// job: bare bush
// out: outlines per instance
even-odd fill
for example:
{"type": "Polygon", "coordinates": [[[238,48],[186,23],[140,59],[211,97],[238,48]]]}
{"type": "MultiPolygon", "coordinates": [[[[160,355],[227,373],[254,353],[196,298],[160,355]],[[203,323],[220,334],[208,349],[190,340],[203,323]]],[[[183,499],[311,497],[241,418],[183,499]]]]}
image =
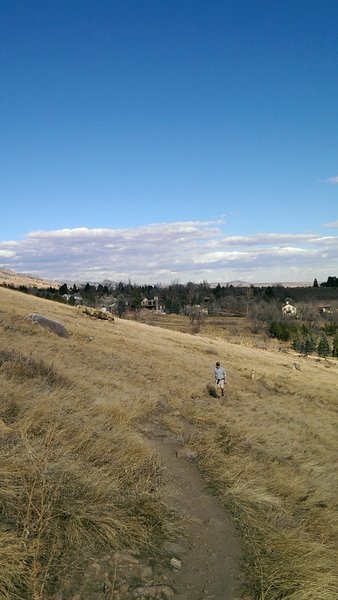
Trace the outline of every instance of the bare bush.
{"type": "Polygon", "coordinates": [[[280,310],[276,304],[271,302],[267,302],[261,301],[261,302],[251,307],[249,314],[249,316],[253,333],[258,333],[264,328],[269,326],[272,322],[277,320],[281,318],[280,310]]]}

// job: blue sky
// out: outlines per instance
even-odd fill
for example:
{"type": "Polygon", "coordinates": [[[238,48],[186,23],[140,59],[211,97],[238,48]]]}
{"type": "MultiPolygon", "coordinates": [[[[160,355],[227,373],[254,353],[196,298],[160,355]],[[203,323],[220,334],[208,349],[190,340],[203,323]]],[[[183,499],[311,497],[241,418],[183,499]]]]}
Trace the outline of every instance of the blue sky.
{"type": "Polygon", "coordinates": [[[338,3],[334,0],[188,0],[73,0],[0,1],[0,119],[1,125],[0,148],[0,267],[62,280],[130,279],[139,282],[243,280],[253,282],[326,280],[327,276],[337,274],[338,231],[338,3]]]}

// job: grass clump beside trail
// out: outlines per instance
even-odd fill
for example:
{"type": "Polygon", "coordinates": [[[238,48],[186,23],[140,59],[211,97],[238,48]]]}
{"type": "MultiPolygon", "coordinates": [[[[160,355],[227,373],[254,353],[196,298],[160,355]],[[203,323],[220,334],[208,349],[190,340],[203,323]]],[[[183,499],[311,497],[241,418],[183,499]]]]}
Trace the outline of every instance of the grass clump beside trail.
{"type": "Polygon", "coordinates": [[[202,428],[194,439],[195,446],[200,449],[200,466],[207,476],[211,486],[231,513],[238,527],[246,549],[245,567],[246,579],[244,598],[248,600],[330,600],[336,596],[338,583],[336,567],[338,557],[336,543],[337,523],[334,503],[325,504],[318,501],[313,489],[313,498],[299,495],[304,489],[304,479],[295,472],[291,476],[290,469],[264,456],[253,456],[251,450],[234,430],[215,426],[202,428]]]}

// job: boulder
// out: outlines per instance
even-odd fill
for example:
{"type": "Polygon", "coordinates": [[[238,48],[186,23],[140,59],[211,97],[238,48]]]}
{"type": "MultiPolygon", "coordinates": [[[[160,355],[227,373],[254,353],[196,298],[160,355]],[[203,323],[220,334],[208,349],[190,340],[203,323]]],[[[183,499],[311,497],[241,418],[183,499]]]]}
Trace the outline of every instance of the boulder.
{"type": "Polygon", "coordinates": [[[68,338],[69,336],[67,329],[59,322],[44,316],[38,313],[32,313],[26,317],[27,322],[35,323],[46,329],[47,329],[61,337],[68,338]]]}

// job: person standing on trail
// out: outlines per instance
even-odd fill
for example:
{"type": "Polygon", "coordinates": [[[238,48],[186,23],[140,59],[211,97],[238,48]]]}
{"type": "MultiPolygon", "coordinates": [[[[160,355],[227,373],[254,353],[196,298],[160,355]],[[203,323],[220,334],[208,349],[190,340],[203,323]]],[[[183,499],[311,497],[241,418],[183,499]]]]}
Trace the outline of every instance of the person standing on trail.
{"type": "Polygon", "coordinates": [[[226,380],[226,373],[225,369],[221,366],[219,361],[217,361],[214,370],[213,375],[214,373],[214,380],[216,387],[217,397],[224,396],[224,388],[226,380]]]}

